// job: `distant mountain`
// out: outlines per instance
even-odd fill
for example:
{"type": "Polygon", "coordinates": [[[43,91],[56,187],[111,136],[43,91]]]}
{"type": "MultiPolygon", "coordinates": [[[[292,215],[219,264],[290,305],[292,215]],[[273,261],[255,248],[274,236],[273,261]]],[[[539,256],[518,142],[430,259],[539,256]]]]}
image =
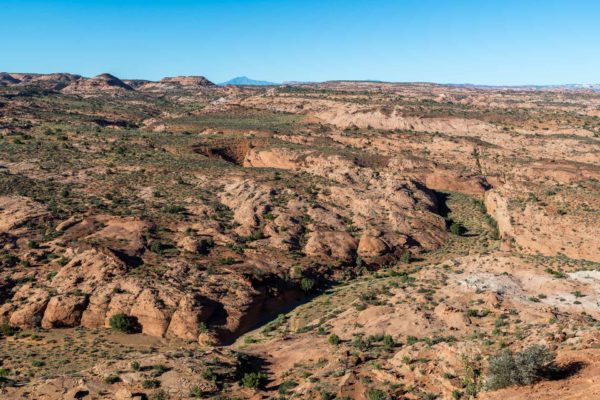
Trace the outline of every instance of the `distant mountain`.
{"type": "Polygon", "coordinates": [[[257,80],[251,79],[245,76],[240,76],[242,77],[237,77],[225,82],[219,84],[222,86],[228,85],[245,86],[243,85],[252,86],[261,86],[280,85],[277,83],[257,80]]]}

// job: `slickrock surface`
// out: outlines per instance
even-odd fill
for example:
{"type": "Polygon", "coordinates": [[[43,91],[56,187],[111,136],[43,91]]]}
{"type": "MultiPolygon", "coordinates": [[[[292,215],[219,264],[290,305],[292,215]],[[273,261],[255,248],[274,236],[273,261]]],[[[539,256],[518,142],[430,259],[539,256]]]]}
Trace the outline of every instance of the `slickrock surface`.
{"type": "Polygon", "coordinates": [[[164,78],[158,82],[119,79],[107,73],[89,79],[78,75],[1,73],[0,82],[0,394],[6,398],[89,399],[271,398],[440,399],[594,398],[598,397],[600,258],[600,95],[590,90],[555,87],[540,90],[358,82],[334,82],[262,87],[220,87],[200,76],[164,78]],[[507,349],[517,352],[531,345],[543,345],[556,354],[555,368],[531,385],[489,391],[489,358],[507,349]]]}

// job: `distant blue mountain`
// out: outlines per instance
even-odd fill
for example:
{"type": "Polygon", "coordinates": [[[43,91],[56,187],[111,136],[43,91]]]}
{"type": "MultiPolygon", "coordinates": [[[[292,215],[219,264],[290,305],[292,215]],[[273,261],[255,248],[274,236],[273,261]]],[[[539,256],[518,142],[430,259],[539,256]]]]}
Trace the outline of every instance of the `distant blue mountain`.
{"type": "Polygon", "coordinates": [[[223,86],[228,85],[237,85],[241,86],[244,85],[259,86],[280,85],[277,83],[257,80],[251,79],[245,76],[240,76],[242,77],[237,77],[225,82],[219,84],[223,86]]]}

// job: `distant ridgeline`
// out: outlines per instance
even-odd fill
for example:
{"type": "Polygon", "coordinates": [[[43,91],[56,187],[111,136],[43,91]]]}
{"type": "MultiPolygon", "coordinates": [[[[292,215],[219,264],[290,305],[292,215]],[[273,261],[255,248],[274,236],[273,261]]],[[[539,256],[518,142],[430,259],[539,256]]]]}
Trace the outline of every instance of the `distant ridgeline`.
{"type": "Polygon", "coordinates": [[[219,84],[223,86],[229,85],[244,86],[267,86],[280,85],[277,83],[271,82],[251,79],[245,76],[240,76],[219,84]]]}

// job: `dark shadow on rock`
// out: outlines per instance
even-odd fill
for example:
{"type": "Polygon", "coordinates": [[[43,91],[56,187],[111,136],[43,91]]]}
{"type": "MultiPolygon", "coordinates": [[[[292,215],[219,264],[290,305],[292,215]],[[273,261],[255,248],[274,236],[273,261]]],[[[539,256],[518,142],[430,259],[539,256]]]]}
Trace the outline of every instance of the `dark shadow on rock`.
{"type": "Polygon", "coordinates": [[[112,249],[109,249],[116,257],[127,265],[127,266],[135,268],[139,267],[142,263],[142,259],[139,257],[134,255],[130,255],[120,250],[110,248],[112,249]]]}
{"type": "Polygon", "coordinates": [[[89,395],[89,391],[87,390],[78,390],[73,396],[73,398],[78,399],[83,399],[89,395]]]}
{"type": "Polygon", "coordinates": [[[583,369],[586,365],[584,362],[577,361],[571,362],[566,364],[557,366],[551,369],[547,375],[547,379],[552,380],[560,380],[565,379],[571,377],[575,375],[583,369]]]}
{"type": "Polygon", "coordinates": [[[447,207],[447,201],[449,197],[449,194],[440,191],[432,190],[432,191],[435,196],[437,203],[437,213],[444,218],[447,218],[451,210],[447,207]]]}

